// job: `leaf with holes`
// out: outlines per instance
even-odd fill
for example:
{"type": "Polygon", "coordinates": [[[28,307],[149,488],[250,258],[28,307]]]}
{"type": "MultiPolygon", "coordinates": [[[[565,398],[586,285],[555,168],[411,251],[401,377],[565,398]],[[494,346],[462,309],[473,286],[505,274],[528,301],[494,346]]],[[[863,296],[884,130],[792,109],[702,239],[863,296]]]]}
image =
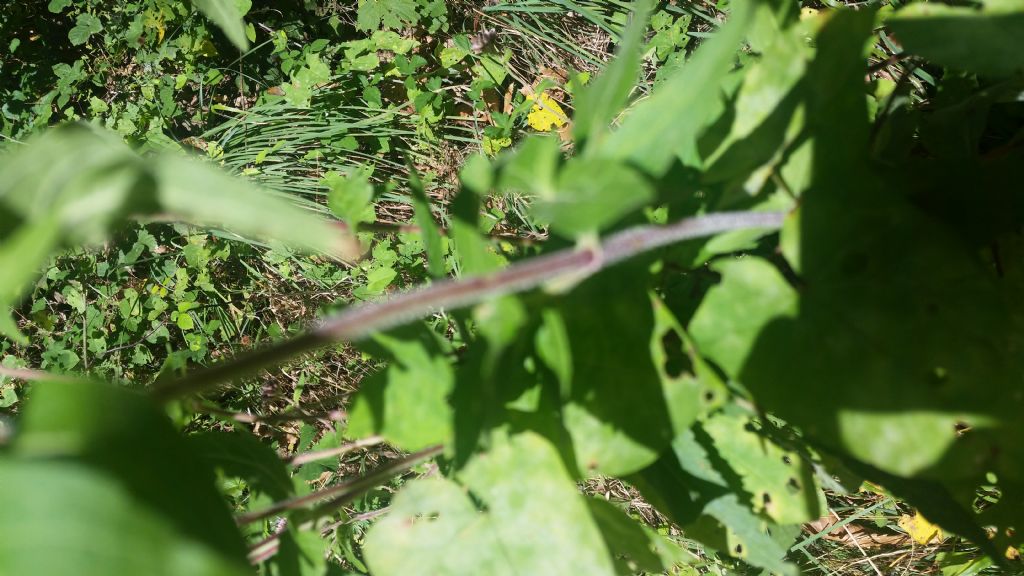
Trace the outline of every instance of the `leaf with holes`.
{"type": "Polygon", "coordinates": [[[578,573],[598,576],[615,574],[612,558],[584,500],[555,450],[544,438],[533,433],[523,433],[504,440],[497,439],[492,449],[473,458],[458,476],[460,483],[440,478],[410,481],[395,497],[388,515],[372,527],[367,535],[364,550],[371,573],[383,576],[402,575],[502,575],[527,574],[539,576],[578,573]]]}
{"type": "Polygon", "coordinates": [[[815,481],[813,470],[797,453],[785,450],[762,434],[758,434],[749,418],[737,415],[718,414],[702,423],[702,427],[711,438],[718,453],[740,478],[743,490],[751,495],[750,505],[755,512],[763,512],[779,524],[791,524],[809,521],[821,516],[826,507],[823,494],[815,481]]]}

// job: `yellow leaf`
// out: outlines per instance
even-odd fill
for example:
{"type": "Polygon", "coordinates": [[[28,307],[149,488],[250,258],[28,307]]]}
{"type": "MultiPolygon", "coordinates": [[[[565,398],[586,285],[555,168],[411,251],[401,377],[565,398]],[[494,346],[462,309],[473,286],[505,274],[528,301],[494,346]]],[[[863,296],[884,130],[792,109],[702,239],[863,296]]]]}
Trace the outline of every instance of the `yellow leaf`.
{"type": "Polygon", "coordinates": [[[494,156],[502,149],[511,146],[511,137],[497,138],[492,138],[485,136],[483,138],[483,148],[485,153],[490,156],[494,156]]]}
{"type": "Polygon", "coordinates": [[[931,540],[935,539],[940,542],[943,538],[942,530],[936,525],[931,523],[920,514],[920,512],[915,512],[915,516],[902,515],[898,522],[899,527],[906,531],[916,543],[923,545],[928,544],[931,540]]]}
{"type": "Polygon", "coordinates": [[[158,44],[163,42],[165,35],[165,29],[163,17],[155,14],[147,10],[144,20],[143,25],[145,29],[155,31],[157,36],[157,42],[158,44]]]}
{"type": "Polygon", "coordinates": [[[545,93],[541,93],[539,99],[531,95],[526,96],[528,100],[533,101],[533,105],[527,117],[528,125],[537,131],[546,132],[550,131],[554,128],[561,127],[567,123],[567,119],[566,115],[556,101],[545,93]]]}

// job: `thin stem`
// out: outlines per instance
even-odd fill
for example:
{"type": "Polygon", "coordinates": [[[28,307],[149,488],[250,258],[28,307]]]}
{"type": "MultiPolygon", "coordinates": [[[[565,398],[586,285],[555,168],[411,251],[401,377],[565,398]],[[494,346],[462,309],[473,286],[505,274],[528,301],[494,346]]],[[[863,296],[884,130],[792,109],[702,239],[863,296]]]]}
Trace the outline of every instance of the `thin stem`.
{"type": "Polygon", "coordinates": [[[280,513],[287,510],[296,509],[332,497],[333,499],[313,510],[315,514],[339,501],[347,501],[388,480],[398,473],[407,470],[422,461],[441,453],[443,446],[435,445],[383,465],[363,476],[348,482],[341,483],[319,491],[278,502],[264,509],[236,516],[237,524],[242,525],[254,522],[280,513]]]}
{"type": "Polygon", "coordinates": [[[452,309],[465,307],[493,297],[526,291],[557,278],[568,277],[578,281],[634,256],[684,240],[732,230],[756,228],[776,229],[782,225],[785,215],[778,212],[723,212],[689,218],[664,226],[642,225],[613,234],[600,245],[565,249],[516,263],[491,274],[459,279],[440,280],[380,302],[354,306],[323,320],[295,338],[242,354],[233,359],[190,374],[180,379],[156,384],[152,392],[158,400],[166,401],[207,390],[222,382],[238,378],[332,343],[358,341],[374,333],[406,323],[443,308],[452,309]]]}
{"type": "Polygon", "coordinates": [[[44,371],[29,369],[13,368],[0,366],[0,377],[6,377],[26,381],[70,381],[74,379],[66,376],[52,374],[44,371]]]}
{"type": "Polygon", "coordinates": [[[345,445],[329,449],[308,452],[296,455],[288,463],[294,466],[298,466],[310,462],[339,456],[358,449],[376,445],[383,442],[384,438],[377,436],[372,436],[355,441],[345,445]]]}
{"type": "Polygon", "coordinates": [[[270,425],[298,421],[343,421],[346,417],[346,413],[338,409],[332,409],[319,413],[304,411],[293,410],[276,414],[258,415],[245,412],[232,412],[210,404],[196,402],[192,404],[192,409],[196,411],[225,417],[240,422],[251,424],[266,424],[270,425]]]}

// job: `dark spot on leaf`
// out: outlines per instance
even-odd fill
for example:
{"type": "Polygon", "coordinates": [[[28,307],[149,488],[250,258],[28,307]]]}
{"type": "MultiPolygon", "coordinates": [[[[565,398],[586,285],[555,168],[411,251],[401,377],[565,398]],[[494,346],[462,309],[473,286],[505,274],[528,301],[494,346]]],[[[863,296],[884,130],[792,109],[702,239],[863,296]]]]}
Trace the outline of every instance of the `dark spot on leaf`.
{"type": "Polygon", "coordinates": [[[962,436],[971,430],[971,426],[965,422],[959,421],[955,423],[954,428],[955,431],[958,436],[962,436]]]}
{"type": "Polygon", "coordinates": [[[783,463],[787,465],[791,465],[793,463],[792,462],[791,458],[787,455],[783,455],[782,458],[783,463]]]}
{"type": "Polygon", "coordinates": [[[766,507],[770,505],[772,501],[770,494],[767,492],[763,492],[762,497],[763,503],[766,507]]]}
{"type": "Polygon", "coordinates": [[[737,544],[734,549],[735,554],[740,556],[743,552],[743,548],[742,544],[737,544]]]}
{"type": "Polygon", "coordinates": [[[664,370],[669,377],[676,378],[687,372],[692,372],[692,364],[689,358],[683,351],[683,343],[678,333],[674,329],[667,330],[661,340],[662,347],[665,354],[664,370]]]}
{"type": "Polygon", "coordinates": [[[706,391],[703,396],[705,402],[709,403],[713,402],[716,398],[716,396],[714,392],[710,391],[706,391]]]}
{"type": "Polygon", "coordinates": [[[791,492],[799,492],[801,489],[800,485],[796,478],[791,477],[787,482],[787,486],[791,492]]]}

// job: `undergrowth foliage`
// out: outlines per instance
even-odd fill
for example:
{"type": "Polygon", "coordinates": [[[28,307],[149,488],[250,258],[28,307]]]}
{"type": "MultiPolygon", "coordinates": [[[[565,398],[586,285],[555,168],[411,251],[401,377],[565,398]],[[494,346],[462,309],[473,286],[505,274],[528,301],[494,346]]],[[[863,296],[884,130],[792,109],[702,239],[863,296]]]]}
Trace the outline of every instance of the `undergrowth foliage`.
{"type": "MultiPolygon", "coordinates": [[[[357,7],[355,27],[374,32],[345,46],[338,79],[324,62],[330,49],[270,40],[288,68],[278,91],[251,108],[221,105],[232,119],[201,139],[205,162],[172,149],[139,155],[99,123],[136,137],[121,121],[53,127],[0,155],[0,327],[10,354],[29,342],[12,316],[52,255],[122,236],[127,218],[186,221],[219,233],[187,237],[183,263],[119,295],[117,311],[84,284],[61,295],[86,322],[84,351],[109,348],[86,337],[113,331],[88,320],[117,314],[119,344],[144,341],[172,322],[190,355],[156,380],[109,384],[80,371],[68,346],[54,352],[46,372],[10,370],[27,384],[0,450],[0,574],[249,574],[329,574],[339,567],[375,574],[625,574],[752,568],[780,575],[800,572],[789,553],[803,525],[828,514],[823,489],[852,492],[866,480],[910,504],[942,529],[979,547],[987,565],[1013,562],[1024,518],[1024,385],[1021,381],[1024,204],[1017,193],[1024,161],[1024,63],[1012,39],[1024,38],[1024,6],[1012,0],[991,0],[971,7],[926,3],[801,11],[795,2],[729,2],[724,22],[697,12],[666,12],[640,1],[628,19],[586,3],[575,11],[614,32],[618,56],[594,79],[564,78],[557,93],[571,108],[545,95],[558,81],[507,98],[502,112],[485,102],[515,69],[510,49],[473,47],[467,35],[423,58],[416,39],[394,32],[415,24],[434,33],[452,25],[442,1],[366,2],[357,7]],[[205,352],[210,339],[232,337],[201,310],[219,296],[205,273],[228,255],[227,231],[286,252],[305,250],[340,265],[373,255],[354,275],[365,280],[351,305],[327,311],[313,325],[222,361],[205,352]],[[287,461],[241,425],[194,428],[188,412],[261,371],[349,341],[379,368],[361,382],[339,427],[302,429],[299,456],[287,461]],[[463,101],[491,120],[474,134],[484,153],[469,157],[442,197],[418,176],[416,136],[434,142],[457,101],[445,99],[436,65],[469,82],[463,101]],[[700,558],[610,503],[580,491],[579,484],[595,477],[623,480],[703,550],[700,558]],[[416,250],[368,244],[381,201],[403,197],[411,208],[416,250]],[[546,238],[510,251],[487,220],[498,206],[515,206],[546,238]],[[338,482],[316,460],[382,442],[399,452],[338,482]],[[314,90],[332,82],[358,82],[364,106],[334,107],[314,90]],[[402,257],[420,272],[420,286],[400,292],[386,290],[402,257]],[[389,506],[369,527],[346,506],[371,494],[389,506]],[[683,30],[703,16],[718,26],[691,54],[683,30]],[[286,195],[291,181],[315,180],[326,202],[286,195]],[[542,131],[512,146],[511,125],[536,120],[542,131]],[[293,142],[274,137],[291,120],[310,130],[293,142]],[[355,169],[348,153],[365,154],[379,164],[355,169]],[[402,149],[406,164],[380,159],[384,149],[402,149]],[[386,181],[407,174],[408,195],[386,181]],[[329,165],[323,173],[297,167],[302,161],[329,165]]],[[[239,49],[255,39],[248,1],[194,2],[239,49]]],[[[99,13],[92,2],[54,2],[48,10],[76,15],[69,42],[84,45],[134,7],[99,13]]],[[[174,21],[205,38],[190,8],[151,0],[136,18],[151,39],[174,21]]],[[[131,265],[158,240],[141,228],[114,265],[131,265]]],[[[949,572],[981,566],[974,559],[950,558],[949,572]]],[[[528,32],[535,3],[523,3],[520,23],[528,32]]],[[[29,310],[33,322],[58,323],[43,310],[29,310]]],[[[65,99],[59,87],[43,98],[65,99]]]]}

